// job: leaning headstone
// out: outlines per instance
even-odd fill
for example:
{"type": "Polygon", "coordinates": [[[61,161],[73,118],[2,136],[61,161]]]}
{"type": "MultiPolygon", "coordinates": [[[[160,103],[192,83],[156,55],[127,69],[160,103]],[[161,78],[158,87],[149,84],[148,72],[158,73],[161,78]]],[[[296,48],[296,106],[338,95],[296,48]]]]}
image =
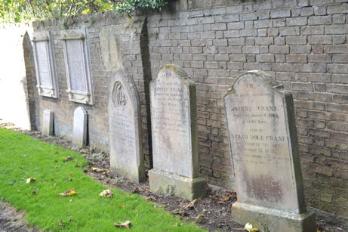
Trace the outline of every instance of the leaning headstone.
{"type": "Polygon", "coordinates": [[[83,147],[87,145],[88,139],[88,116],[87,111],[82,107],[80,106],[75,109],[74,113],[73,126],[73,136],[72,141],[75,146],[79,147],[83,147]]]}
{"type": "Polygon", "coordinates": [[[125,72],[119,71],[114,74],[111,84],[109,99],[109,104],[108,111],[109,109],[110,156],[110,166],[113,171],[129,179],[134,182],[139,182],[143,181],[145,177],[144,164],[143,165],[144,157],[142,147],[141,126],[140,105],[138,93],[132,79],[126,77],[125,72]]]}
{"type": "Polygon", "coordinates": [[[316,232],[314,216],[306,211],[303,190],[303,183],[299,159],[297,139],[292,95],[284,92],[279,85],[274,84],[269,76],[259,71],[251,71],[240,76],[235,82],[224,98],[232,158],[234,167],[238,200],[232,207],[232,216],[235,221],[244,224],[248,222],[254,225],[263,231],[302,232],[316,232]]]}
{"type": "Polygon", "coordinates": [[[54,134],[54,113],[50,110],[45,110],[43,111],[42,126],[41,131],[43,135],[49,136],[53,136],[54,134]]]}
{"type": "Polygon", "coordinates": [[[174,195],[188,199],[193,199],[204,195],[206,191],[206,183],[204,178],[199,177],[198,166],[197,136],[196,121],[196,91],[194,82],[188,78],[187,74],[180,68],[174,65],[165,65],[160,71],[157,78],[151,82],[151,111],[152,133],[153,155],[153,169],[149,171],[149,182],[151,191],[163,194],[174,195]]]}

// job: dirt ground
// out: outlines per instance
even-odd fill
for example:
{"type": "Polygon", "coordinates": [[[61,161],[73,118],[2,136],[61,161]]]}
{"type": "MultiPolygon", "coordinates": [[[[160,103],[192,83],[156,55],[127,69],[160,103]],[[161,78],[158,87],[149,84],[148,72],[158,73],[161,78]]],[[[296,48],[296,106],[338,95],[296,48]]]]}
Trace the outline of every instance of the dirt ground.
{"type": "MultiPolygon", "coordinates": [[[[160,207],[164,207],[168,211],[179,216],[184,220],[194,221],[204,228],[210,231],[220,231],[237,232],[244,231],[243,226],[236,223],[231,220],[231,207],[236,198],[236,193],[218,188],[210,189],[208,196],[202,199],[198,199],[191,202],[186,200],[171,196],[164,196],[150,193],[148,183],[136,184],[130,182],[123,178],[110,173],[109,168],[109,155],[105,153],[92,148],[80,149],[74,149],[70,142],[58,137],[48,137],[42,136],[39,132],[21,131],[27,134],[45,141],[51,143],[59,144],[69,149],[73,149],[79,151],[88,160],[89,164],[85,171],[89,175],[95,179],[109,186],[117,187],[129,192],[141,195],[146,199],[155,203],[160,207]]],[[[14,210],[8,205],[0,202],[0,232],[15,231],[36,231],[27,227],[23,218],[23,214],[14,210]]],[[[333,215],[324,213],[318,210],[310,209],[315,212],[318,226],[318,232],[348,232],[348,222],[338,218],[333,215]]],[[[7,124],[1,124],[0,120],[0,127],[12,127],[7,124]]]]}

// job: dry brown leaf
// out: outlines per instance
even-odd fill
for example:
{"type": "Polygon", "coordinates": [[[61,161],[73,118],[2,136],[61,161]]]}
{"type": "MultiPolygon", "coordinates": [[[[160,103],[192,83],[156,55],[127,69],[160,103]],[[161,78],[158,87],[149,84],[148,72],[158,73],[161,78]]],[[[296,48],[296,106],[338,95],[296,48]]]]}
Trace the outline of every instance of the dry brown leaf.
{"type": "Polygon", "coordinates": [[[73,160],[73,157],[72,156],[68,156],[64,158],[63,161],[66,162],[73,160]]]}
{"type": "Polygon", "coordinates": [[[131,225],[132,227],[131,221],[127,220],[127,221],[120,223],[114,224],[115,227],[119,228],[123,228],[130,229],[131,225]]]}
{"type": "Polygon", "coordinates": [[[109,171],[107,169],[97,168],[99,167],[92,167],[91,170],[96,173],[100,173],[105,174],[109,171]]]}
{"type": "Polygon", "coordinates": [[[36,181],[36,179],[32,177],[30,177],[26,179],[26,184],[28,184],[32,183],[36,181]]]}
{"type": "Polygon", "coordinates": [[[107,190],[103,190],[99,195],[100,197],[111,198],[113,197],[113,194],[111,190],[109,189],[105,189],[107,190]]]}
{"type": "Polygon", "coordinates": [[[223,204],[232,200],[235,200],[236,198],[236,193],[234,192],[230,192],[226,193],[223,197],[221,197],[218,201],[219,204],[223,204]]]}
{"type": "Polygon", "coordinates": [[[194,199],[194,200],[184,206],[184,209],[188,210],[189,209],[194,209],[195,205],[197,201],[197,199],[194,199]]]}
{"type": "Polygon", "coordinates": [[[62,193],[59,193],[60,196],[66,197],[73,196],[77,195],[77,191],[76,193],[75,189],[70,189],[62,193]]]}

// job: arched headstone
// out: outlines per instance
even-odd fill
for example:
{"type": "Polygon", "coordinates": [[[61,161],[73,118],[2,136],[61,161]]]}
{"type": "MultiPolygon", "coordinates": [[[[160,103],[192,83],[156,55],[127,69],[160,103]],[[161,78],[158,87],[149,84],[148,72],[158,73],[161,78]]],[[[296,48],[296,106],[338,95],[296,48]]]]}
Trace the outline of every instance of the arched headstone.
{"type": "Polygon", "coordinates": [[[80,106],[75,109],[74,113],[73,126],[73,136],[72,141],[75,146],[82,147],[86,146],[88,143],[88,114],[86,110],[82,107],[80,106]]]}
{"type": "Polygon", "coordinates": [[[54,112],[53,112],[50,110],[47,109],[43,111],[42,124],[42,126],[41,131],[43,135],[49,136],[53,136],[54,134],[54,112]]]}
{"type": "Polygon", "coordinates": [[[176,195],[188,199],[193,199],[205,194],[206,187],[206,183],[204,179],[199,177],[198,163],[196,112],[196,91],[194,82],[188,78],[187,74],[180,68],[174,65],[165,65],[160,71],[157,78],[151,82],[151,112],[152,132],[153,154],[153,169],[149,171],[149,181],[151,191],[166,194],[176,195]]]}
{"type": "Polygon", "coordinates": [[[123,71],[117,71],[112,78],[109,100],[109,104],[108,108],[109,112],[110,156],[110,166],[113,171],[135,182],[141,182],[145,178],[143,161],[144,161],[142,146],[141,128],[140,109],[140,103],[138,93],[132,79],[127,78],[123,71]]]}
{"type": "Polygon", "coordinates": [[[258,71],[252,71],[244,74],[239,77],[224,98],[232,158],[234,166],[238,201],[232,205],[232,217],[237,221],[243,224],[249,222],[263,231],[312,232],[316,231],[313,215],[307,213],[304,201],[303,184],[299,158],[293,103],[292,96],[277,88],[278,85],[272,83],[272,79],[262,72],[258,71]]]}

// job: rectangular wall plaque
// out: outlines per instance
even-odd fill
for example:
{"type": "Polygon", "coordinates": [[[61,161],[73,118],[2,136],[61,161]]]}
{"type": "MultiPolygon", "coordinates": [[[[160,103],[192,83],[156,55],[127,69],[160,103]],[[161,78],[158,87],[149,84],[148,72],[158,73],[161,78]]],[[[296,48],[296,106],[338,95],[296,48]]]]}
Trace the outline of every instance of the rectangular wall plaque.
{"type": "Polygon", "coordinates": [[[93,104],[92,95],[91,81],[89,69],[88,55],[88,51],[87,49],[85,31],[75,30],[64,32],[62,38],[64,42],[64,52],[66,71],[68,88],[67,91],[68,92],[70,101],[86,104],[93,104]]]}
{"type": "Polygon", "coordinates": [[[58,91],[54,68],[53,55],[51,44],[51,37],[49,32],[43,32],[41,33],[36,33],[33,38],[34,56],[37,80],[37,86],[39,95],[47,97],[58,98],[58,91]]]}

